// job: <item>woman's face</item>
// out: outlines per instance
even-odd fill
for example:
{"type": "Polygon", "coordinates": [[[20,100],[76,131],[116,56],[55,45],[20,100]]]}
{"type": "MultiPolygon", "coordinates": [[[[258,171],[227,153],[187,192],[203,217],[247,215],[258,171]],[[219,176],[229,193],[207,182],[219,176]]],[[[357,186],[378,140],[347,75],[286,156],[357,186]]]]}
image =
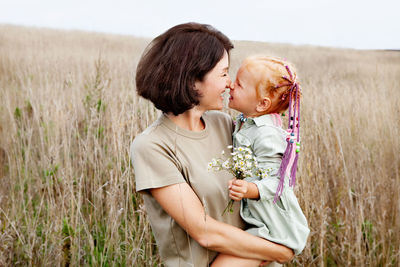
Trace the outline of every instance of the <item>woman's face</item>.
{"type": "Polygon", "coordinates": [[[216,65],[212,70],[207,73],[202,81],[196,81],[195,86],[200,93],[201,94],[199,106],[198,107],[205,110],[221,110],[223,107],[223,98],[222,94],[224,93],[226,88],[230,87],[231,81],[228,73],[229,63],[229,59],[228,54],[225,50],[224,55],[220,61],[216,65]]]}

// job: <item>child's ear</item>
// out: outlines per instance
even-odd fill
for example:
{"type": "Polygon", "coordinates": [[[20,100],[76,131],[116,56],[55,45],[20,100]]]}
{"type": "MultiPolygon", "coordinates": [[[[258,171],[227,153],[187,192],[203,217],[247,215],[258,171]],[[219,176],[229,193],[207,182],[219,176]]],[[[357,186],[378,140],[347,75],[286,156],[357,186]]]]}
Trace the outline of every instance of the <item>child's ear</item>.
{"type": "Polygon", "coordinates": [[[267,111],[271,106],[272,102],[270,98],[268,97],[263,97],[259,102],[256,108],[257,113],[258,112],[262,112],[260,113],[267,111]]]}

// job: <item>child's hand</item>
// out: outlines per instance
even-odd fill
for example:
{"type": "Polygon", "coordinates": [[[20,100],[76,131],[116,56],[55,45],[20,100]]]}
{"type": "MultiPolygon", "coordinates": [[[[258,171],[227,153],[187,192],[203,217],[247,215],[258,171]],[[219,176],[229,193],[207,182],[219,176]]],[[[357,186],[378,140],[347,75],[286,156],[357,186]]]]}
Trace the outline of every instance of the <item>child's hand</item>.
{"type": "Polygon", "coordinates": [[[255,199],[259,199],[259,193],[257,185],[251,182],[248,182],[244,180],[237,179],[233,179],[229,181],[229,197],[233,200],[239,201],[244,198],[255,199]]]}
{"type": "Polygon", "coordinates": [[[233,179],[229,181],[229,197],[232,199],[236,201],[240,201],[241,199],[245,197],[246,193],[248,192],[249,184],[247,181],[238,179],[233,179]]]}

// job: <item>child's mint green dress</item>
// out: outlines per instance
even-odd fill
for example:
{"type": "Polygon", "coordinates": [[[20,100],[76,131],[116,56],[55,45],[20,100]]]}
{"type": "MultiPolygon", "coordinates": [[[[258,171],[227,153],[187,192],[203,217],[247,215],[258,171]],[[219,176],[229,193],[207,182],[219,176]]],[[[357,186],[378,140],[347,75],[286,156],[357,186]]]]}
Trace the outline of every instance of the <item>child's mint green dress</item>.
{"type": "Polygon", "coordinates": [[[305,247],[310,230],[309,230],[306,219],[298,203],[292,187],[289,187],[288,183],[289,177],[285,178],[284,189],[279,201],[273,203],[274,198],[279,181],[278,172],[287,143],[285,139],[287,134],[282,128],[279,114],[269,114],[258,117],[248,118],[244,123],[238,118],[236,122],[235,130],[233,134],[233,143],[235,147],[244,146],[249,146],[256,157],[260,168],[271,168],[270,177],[262,179],[257,177],[245,178],[246,181],[255,183],[258,187],[260,200],[242,199],[240,212],[242,219],[250,225],[246,231],[252,234],[283,245],[293,249],[296,255],[300,254],[305,247]]]}

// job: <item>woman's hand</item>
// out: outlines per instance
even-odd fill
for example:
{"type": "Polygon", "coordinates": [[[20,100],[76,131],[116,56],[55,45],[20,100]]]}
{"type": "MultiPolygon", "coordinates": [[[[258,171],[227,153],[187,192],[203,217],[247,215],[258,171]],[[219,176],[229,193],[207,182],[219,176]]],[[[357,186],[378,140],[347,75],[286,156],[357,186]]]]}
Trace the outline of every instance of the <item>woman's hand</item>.
{"type": "Polygon", "coordinates": [[[229,197],[235,201],[239,201],[244,198],[257,199],[259,199],[259,194],[258,187],[253,183],[238,179],[233,179],[229,181],[229,197]]]}

